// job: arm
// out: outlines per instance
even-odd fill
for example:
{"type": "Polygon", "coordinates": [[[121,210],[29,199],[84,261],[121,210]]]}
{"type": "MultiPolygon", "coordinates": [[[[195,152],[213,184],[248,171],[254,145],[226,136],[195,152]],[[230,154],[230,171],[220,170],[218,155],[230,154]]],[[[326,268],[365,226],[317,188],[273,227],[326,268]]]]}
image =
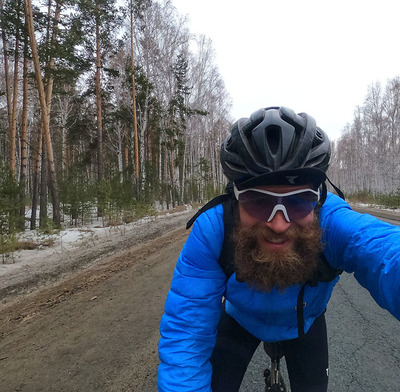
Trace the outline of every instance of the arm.
{"type": "Polygon", "coordinates": [[[323,230],[323,243],[326,244],[325,254],[329,262],[333,267],[343,269],[347,272],[353,273],[359,283],[368,290],[377,303],[400,320],[400,228],[366,214],[361,214],[351,210],[347,203],[336,196],[330,194],[321,212],[321,223],[323,230]]]}
{"type": "Polygon", "coordinates": [[[172,392],[185,391],[211,391],[211,377],[212,371],[209,359],[215,344],[217,326],[221,310],[221,300],[225,290],[226,277],[218,263],[223,239],[222,206],[218,206],[203,214],[197,219],[177,262],[160,327],[161,337],[159,345],[159,356],[161,361],[158,372],[158,391],[172,392]]]}

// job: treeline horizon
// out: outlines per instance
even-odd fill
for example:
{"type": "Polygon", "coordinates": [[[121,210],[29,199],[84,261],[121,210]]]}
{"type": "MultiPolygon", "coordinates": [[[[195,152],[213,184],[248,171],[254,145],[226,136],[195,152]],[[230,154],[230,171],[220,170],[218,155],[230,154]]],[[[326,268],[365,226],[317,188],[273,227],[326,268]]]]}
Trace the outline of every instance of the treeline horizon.
{"type": "Polygon", "coordinates": [[[347,194],[355,199],[394,208],[400,208],[400,76],[388,80],[384,86],[378,82],[369,86],[363,104],[357,107],[354,112],[353,121],[344,127],[339,138],[333,143],[332,160],[328,174],[331,179],[337,185],[347,194]]]}
{"type": "MultiPolygon", "coordinates": [[[[203,36],[195,36],[189,31],[188,24],[169,0],[127,0],[120,2],[105,0],[0,0],[0,235],[27,228],[58,228],[65,224],[80,224],[92,218],[93,210],[107,220],[130,221],[161,206],[166,209],[185,203],[202,203],[223,191],[226,183],[219,161],[220,145],[232,126],[231,100],[215,62],[215,55],[211,40],[203,36]],[[28,209],[32,212],[27,223],[25,216],[28,209]]],[[[356,109],[353,122],[346,126],[341,137],[334,142],[330,178],[346,193],[365,197],[391,196],[399,194],[399,79],[395,78],[384,88],[377,84],[370,87],[364,105],[356,109]]]]}

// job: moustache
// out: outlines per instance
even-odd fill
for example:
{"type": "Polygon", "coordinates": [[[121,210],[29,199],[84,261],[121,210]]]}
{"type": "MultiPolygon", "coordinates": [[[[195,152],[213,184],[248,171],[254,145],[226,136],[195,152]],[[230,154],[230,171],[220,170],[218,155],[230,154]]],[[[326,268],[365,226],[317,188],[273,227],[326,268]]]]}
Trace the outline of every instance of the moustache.
{"type": "Polygon", "coordinates": [[[298,238],[300,232],[305,232],[301,228],[293,226],[289,227],[284,233],[277,233],[268,227],[254,227],[243,229],[246,231],[248,236],[258,240],[264,240],[272,242],[276,242],[292,240],[298,238]]]}

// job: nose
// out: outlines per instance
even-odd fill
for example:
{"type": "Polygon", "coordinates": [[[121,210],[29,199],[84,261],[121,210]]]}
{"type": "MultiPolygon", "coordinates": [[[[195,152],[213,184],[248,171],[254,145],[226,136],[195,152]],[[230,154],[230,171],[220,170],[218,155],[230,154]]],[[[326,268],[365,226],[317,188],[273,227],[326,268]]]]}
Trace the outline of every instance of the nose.
{"type": "Polygon", "coordinates": [[[271,221],[265,223],[267,227],[268,227],[273,231],[276,233],[282,233],[286,231],[291,226],[292,222],[288,222],[285,217],[282,211],[277,211],[271,221]]]}

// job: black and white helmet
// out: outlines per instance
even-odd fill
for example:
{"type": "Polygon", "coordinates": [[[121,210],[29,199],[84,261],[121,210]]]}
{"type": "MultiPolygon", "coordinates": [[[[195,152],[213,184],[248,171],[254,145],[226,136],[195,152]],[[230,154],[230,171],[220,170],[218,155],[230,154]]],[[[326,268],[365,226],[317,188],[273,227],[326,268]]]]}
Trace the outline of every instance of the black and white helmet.
{"type": "Polygon", "coordinates": [[[316,126],[314,118],[304,113],[295,114],[293,110],[283,107],[270,107],[256,111],[248,118],[242,118],[233,125],[231,133],[222,144],[220,157],[223,170],[228,179],[241,188],[258,185],[279,184],[295,185],[300,184],[313,184],[317,187],[326,180],[326,172],[329,166],[330,158],[330,142],[326,133],[316,126]]]}

